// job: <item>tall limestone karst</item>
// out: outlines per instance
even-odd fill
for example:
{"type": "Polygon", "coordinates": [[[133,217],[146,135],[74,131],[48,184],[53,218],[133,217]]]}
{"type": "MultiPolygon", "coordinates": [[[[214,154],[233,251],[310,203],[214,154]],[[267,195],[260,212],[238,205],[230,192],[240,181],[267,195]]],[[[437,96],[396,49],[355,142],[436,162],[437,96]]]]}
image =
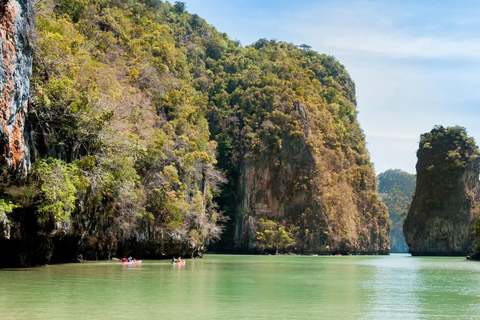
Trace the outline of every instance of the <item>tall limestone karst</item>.
{"type": "Polygon", "coordinates": [[[398,169],[391,169],[379,174],[378,177],[378,190],[383,201],[388,208],[390,218],[392,222],[392,229],[390,234],[391,242],[391,253],[408,253],[408,248],[403,233],[403,221],[408,211],[415,188],[415,175],[409,173],[398,169]]]}
{"type": "Polygon", "coordinates": [[[411,255],[465,255],[471,251],[473,242],[473,234],[475,221],[479,214],[477,206],[480,192],[479,177],[480,172],[479,151],[473,138],[467,136],[465,128],[437,126],[429,132],[422,135],[417,153],[417,180],[415,193],[404,226],[404,234],[411,255]]]}
{"type": "Polygon", "coordinates": [[[344,67],[332,57],[286,43],[262,39],[245,49],[243,55],[225,55],[210,63],[217,78],[209,91],[211,105],[208,116],[212,133],[219,146],[219,164],[227,173],[229,184],[224,190],[220,202],[231,217],[230,235],[228,247],[234,250],[256,252],[291,245],[292,249],[303,253],[314,252],[389,253],[389,230],[387,210],[376,192],[375,176],[365,144],[365,139],[356,117],[355,87],[344,67]],[[273,232],[276,236],[270,238],[266,235],[273,232]]]}
{"type": "Polygon", "coordinates": [[[262,39],[246,48],[209,25],[197,15],[188,13],[184,2],[171,3],[153,0],[44,0],[35,5],[37,24],[26,138],[30,147],[31,170],[25,179],[15,181],[15,188],[4,189],[0,199],[9,221],[10,240],[0,239],[0,262],[26,266],[43,263],[110,258],[117,255],[156,258],[176,256],[200,256],[211,243],[222,237],[216,249],[226,251],[261,252],[269,250],[328,253],[389,253],[388,214],[376,191],[374,171],[356,115],[355,87],[344,67],[332,57],[312,51],[309,47],[262,39]]]}

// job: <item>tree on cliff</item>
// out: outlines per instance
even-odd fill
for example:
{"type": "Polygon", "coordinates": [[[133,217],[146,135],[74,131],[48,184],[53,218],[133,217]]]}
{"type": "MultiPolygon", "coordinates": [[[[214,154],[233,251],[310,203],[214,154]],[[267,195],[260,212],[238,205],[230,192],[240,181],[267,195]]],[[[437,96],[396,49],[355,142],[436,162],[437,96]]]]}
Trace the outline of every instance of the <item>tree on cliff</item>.
{"type": "Polygon", "coordinates": [[[451,127],[436,126],[429,132],[421,135],[419,146],[417,153],[418,161],[416,166],[417,172],[417,180],[415,193],[404,226],[404,234],[411,253],[415,255],[464,255],[470,252],[473,242],[474,223],[479,213],[477,207],[479,202],[480,189],[478,177],[480,173],[479,150],[473,138],[468,136],[465,128],[459,126],[451,127]]]}
{"type": "Polygon", "coordinates": [[[268,251],[274,249],[276,254],[278,254],[280,249],[283,250],[287,249],[288,246],[292,246],[294,243],[294,239],[292,239],[292,234],[286,230],[285,226],[281,226],[276,222],[271,220],[260,218],[259,221],[259,231],[257,231],[256,239],[258,243],[262,246],[268,251]]]}

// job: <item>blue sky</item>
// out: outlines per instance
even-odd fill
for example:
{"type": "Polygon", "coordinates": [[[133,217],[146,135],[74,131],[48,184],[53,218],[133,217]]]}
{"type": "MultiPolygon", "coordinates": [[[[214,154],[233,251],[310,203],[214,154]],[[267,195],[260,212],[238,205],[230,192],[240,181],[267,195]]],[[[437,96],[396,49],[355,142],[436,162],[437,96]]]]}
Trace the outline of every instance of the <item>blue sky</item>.
{"type": "Polygon", "coordinates": [[[366,135],[367,143],[377,174],[388,169],[398,168],[415,174],[416,154],[420,134],[430,131],[437,123],[445,126],[458,125],[465,126],[470,136],[480,143],[480,127],[477,123],[480,116],[480,1],[415,1],[411,0],[395,1],[353,1],[347,0],[327,1],[299,0],[293,1],[273,0],[185,0],[189,12],[196,13],[220,31],[225,32],[234,40],[238,40],[244,45],[248,45],[261,38],[275,39],[298,44],[309,44],[313,50],[335,56],[346,68],[357,85],[358,119],[366,135]]]}

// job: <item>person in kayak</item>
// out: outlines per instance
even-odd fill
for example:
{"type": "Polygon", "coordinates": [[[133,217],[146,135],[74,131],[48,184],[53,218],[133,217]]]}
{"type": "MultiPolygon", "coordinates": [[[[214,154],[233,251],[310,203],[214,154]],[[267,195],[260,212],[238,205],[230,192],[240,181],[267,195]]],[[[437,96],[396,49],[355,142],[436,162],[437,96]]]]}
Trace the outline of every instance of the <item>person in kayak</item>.
{"type": "Polygon", "coordinates": [[[125,256],[122,260],[122,262],[127,262],[127,260],[125,256]]]}

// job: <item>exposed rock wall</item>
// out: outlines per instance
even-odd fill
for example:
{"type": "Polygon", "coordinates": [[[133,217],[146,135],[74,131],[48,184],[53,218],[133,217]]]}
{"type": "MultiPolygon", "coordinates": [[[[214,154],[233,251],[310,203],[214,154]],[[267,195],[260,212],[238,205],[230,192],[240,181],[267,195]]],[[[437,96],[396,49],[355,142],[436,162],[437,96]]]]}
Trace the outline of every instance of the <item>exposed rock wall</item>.
{"type": "Polygon", "coordinates": [[[398,226],[398,224],[396,224],[391,228],[393,229],[390,234],[391,242],[391,253],[407,253],[408,251],[408,247],[406,243],[405,238],[403,234],[403,227],[402,225],[398,226]]]}
{"type": "MultiPolygon", "coordinates": [[[[312,153],[304,141],[298,140],[292,147],[285,133],[282,145],[283,152],[272,155],[268,153],[262,153],[259,158],[251,155],[245,157],[240,166],[240,178],[238,192],[238,203],[235,233],[234,237],[237,248],[245,247],[251,250],[255,247],[256,226],[255,222],[259,217],[294,225],[301,223],[302,227],[309,225],[311,229],[316,229],[316,224],[323,223],[309,214],[307,218],[304,213],[307,209],[319,212],[321,208],[316,203],[312,203],[313,195],[309,179],[314,176],[315,168],[312,153]],[[310,221],[300,221],[302,216],[310,221]]],[[[319,249],[325,251],[326,238],[322,235],[320,240],[316,238],[319,249]]]]}
{"type": "MultiPolygon", "coordinates": [[[[341,253],[364,254],[388,254],[390,250],[389,228],[387,210],[374,192],[374,185],[355,188],[349,181],[348,171],[338,168],[336,163],[330,163],[327,156],[321,157],[323,152],[334,152],[330,150],[315,151],[313,145],[318,133],[308,119],[308,111],[300,104],[295,107],[304,125],[305,137],[293,140],[289,136],[287,127],[283,133],[281,150],[274,153],[262,152],[258,155],[248,154],[244,157],[240,165],[238,189],[238,204],[235,219],[234,244],[239,251],[261,252],[255,241],[259,218],[276,221],[291,231],[296,241],[294,251],[300,253],[317,253],[324,254],[341,253]],[[339,185],[342,191],[338,192],[339,185]]],[[[353,170],[354,164],[345,160],[345,165],[353,170]]],[[[337,156],[348,158],[341,154],[337,156]]]]}
{"type": "Polygon", "coordinates": [[[404,225],[404,233],[409,250],[412,255],[465,255],[472,251],[474,222],[478,214],[476,207],[479,197],[480,186],[479,181],[480,167],[478,155],[478,149],[472,139],[467,137],[464,129],[458,127],[448,128],[438,127],[427,133],[422,135],[417,156],[417,181],[416,188],[409,212],[404,225]]]}
{"type": "Polygon", "coordinates": [[[10,231],[9,220],[5,213],[0,211],[0,238],[9,239],[10,237],[10,231]]]}
{"type": "Polygon", "coordinates": [[[30,164],[28,147],[27,149],[24,136],[25,118],[29,93],[30,79],[32,68],[34,24],[33,9],[33,0],[2,0],[0,4],[0,108],[0,156],[1,160],[0,179],[3,184],[8,183],[14,173],[17,178],[25,175],[30,164]]]}
{"type": "Polygon", "coordinates": [[[222,71],[215,88],[210,89],[212,102],[220,104],[209,109],[210,131],[219,145],[219,166],[226,171],[229,182],[227,191],[222,192],[219,203],[230,219],[221,248],[230,251],[232,243],[237,252],[249,252],[346,253],[389,253],[390,247],[388,212],[376,191],[375,175],[366,146],[365,137],[357,120],[355,86],[344,66],[332,57],[301,49],[291,44],[261,39],[247,49],[249,61],[256,61],[251,66],[239,55],[231,58],[238,61],[235,68],[228,66],[228,73],[222,71]]]}
{"type": "MultiPolygon", "coordinates": [[[[29,151],[24,138],[25,119],[29,94],[30,78],[32,71],[34,21],[33,12],[33,0],[1,0],[0,5],[0,185],[4,187],[10,184],[17,179],[25,176],[30,165],[29,151]]],[[[0,241],[9,241],[11,234],[11,221],[5,212],[0,211],[0,241]]],[[[0,242],[0,248],[5,247],[0,242]]],[[[6,252],[2,252],[3,257],[6,252]]]]}

